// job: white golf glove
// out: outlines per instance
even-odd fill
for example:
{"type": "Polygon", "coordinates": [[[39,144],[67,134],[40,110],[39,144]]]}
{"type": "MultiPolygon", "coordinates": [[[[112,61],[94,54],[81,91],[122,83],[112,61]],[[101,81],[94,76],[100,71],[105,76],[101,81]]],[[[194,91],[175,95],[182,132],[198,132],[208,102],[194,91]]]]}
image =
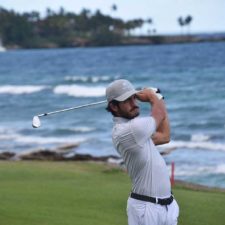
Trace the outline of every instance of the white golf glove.
{"type": "Polygon", "coordinates": [[[149,89],[151,89],[154,93],[155,91],[155,93],[159,100],[162,99],[164,99],[164,96],[161,94],[160,89],[153,87],[149,87],[149,89]]]}

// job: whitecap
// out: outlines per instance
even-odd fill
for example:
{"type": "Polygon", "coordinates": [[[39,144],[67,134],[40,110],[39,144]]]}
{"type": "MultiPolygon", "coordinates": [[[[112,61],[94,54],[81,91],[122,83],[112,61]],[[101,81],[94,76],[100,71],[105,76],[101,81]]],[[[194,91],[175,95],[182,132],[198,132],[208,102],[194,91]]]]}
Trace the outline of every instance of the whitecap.
{"type": "Polygon", "coordinates": [[[81,133],[90,132],[96,130],[96,128],[90,127],[81,126],[79,127],[71,128],[68,130],[75,132],[83,132],[81,133]]]}
{"type": "Polygon", "coordinates": [[[66,76],[65,79],[67,81],[77,82],[81,82],[85,83],[88,82],[95,83],[103,81],[104,82],[112,80],[113,79],[109,76],[87,76],[89,77],[85,76],[66,76]]]}
{"type": "Polygon", "coordinates": [[[81,143],[86,141],[86,139],[82,137],[74,137],[70,138],[62,137],[61,138],[57,137],[44,137],[32,136],[28,136],[16,135],[18,136],[14,137],[16,142],[20,143],[31,144],[62,144],[67,143],[65,144],[81,143]]]}
{"type": "Polygon", "coordinates": [[[188,176],[196,176],[204,174],[202,173],[206,174],[207,172],[207,174],[213,172],[215,168],[214,167],[204,166],[193,166],[191,167],[190,165],[186,166],[176,166],[175,164],[175,176],[181,177],[188,176]]]}
{"type": "Polygon", "coordinates": [[[221,174],[225,174],[225,164],[221,164],[217,166],[215,170],[215,172],[221,174]]]}
{"type": "Polygon", "coordinates": [[[193,134],[191,137],[191,141],[196,142],[202,142],[207,141],[211,138],[209,137],[211,136],[203,134],[199,133],[201,134],[193,134]]]}
{"type": "Polygon", "coordinates": [[[104,96],[105,94],[105,87],[97,86],[99,87],[92,87],[77,85],[58,85],[60,86],[56,86],[53,91],[56,94],[65,94],[69,96],[80,97],[97,97],[104,96]]]}
{"type": "Polygon", "coordinates": [[[16,95],[25,94],[29,94],[42,91],[43,90],[47,88],[46,86],[42,86],[26,85],[3,85],[5,86],[0,86],[0,94],[9,94],[16,95]]]}
{"type": "Polygon", "coordinates": [[[225,151],[225,144],[223,143],[218,143],[207,141],[201,142],[183,141],[174,141],[172,140],[171,142],[162,146],[162,148],[168,149],[172,148],[173,149],[183,148],[194,149],[201,149],[210,150],[225,151]]]}
{"type": "Polygon", "coordinates": [[[69,81],[78,82],[76,81],[81,82],[87,82],[88,81],[88,77],[80,76],[66,76],[65,79],[65,81],[69,81]]]}
{"type": "Polygon", "coordinates": [[[73,144],[74,142],[79,143],[85,142],[87,139],[83,137],[48,137],[34,136],[22,135],[18,133],[10,132],[6,132],[8,133],[0,133],[0,140],[5,141],[13,141],[14,143],[33,144],[38,144],[42,145],[47,144],[73,144]]]}
{"type": "Polygon", "coordinates": [[[225,174],[225,164],[218,164],[220,165],[212,166],[192,166],[188,165],[184,166],[176,166],[175,164],[175,176],[181,177],[186,176],[198,176],[204,174],[225,174]]]}

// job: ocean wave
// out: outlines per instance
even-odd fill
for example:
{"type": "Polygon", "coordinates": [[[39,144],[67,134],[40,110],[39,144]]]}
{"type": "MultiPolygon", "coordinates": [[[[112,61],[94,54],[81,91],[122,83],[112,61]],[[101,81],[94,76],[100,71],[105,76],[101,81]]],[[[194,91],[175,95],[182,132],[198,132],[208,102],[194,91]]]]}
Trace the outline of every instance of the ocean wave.
{"type": "Polygon", "coordinates": [[[221,164],[217,166],[215,170],[215,172],[221,174],[225,174],[225,164],[221,164]]]}
{"type": "Polygon", "coordinates": [[[2,141],[6,141],[15,139],[18,135],[19,134],[15,133],[15,131],[9,129],[4,127],[0,127],[0,140],[2,141]]]}
{"type": "Polygon", "coordinates": [[[81,143],[85,142],[87,139],[83,137],[47,137],[29,136],[17,135],[15,139],[16,142],[28,144],[38,144],[42,145],[47,144],[66,144],[81,143]]]}
{"type": "Polygon", "coordinates": [[[91,87],[78,85],[58,85],[60,86],[56,86],[53,91],[56,94],[65,94],[69,96],[78,97],[100,97],[105,95],[105,87],[99,86],[95,87],[91,87]]]}
{"type": "Polygon", "coordinates": [[[179,166],[175,164],[175,176],[181,177],[188,176],[196,176],[206,172],[210,170],[210,167],[204,166],[194,166],[190,167],[189,165],[183,166],[179,166]]]}
{"type": "Polygon", "coordinates": [[[96,130],[96,128],[90,127],[81,126],[79,127],[69,128],[70,131],[84,133],[94,131],[96,130]]]}
{"type": "Polygon", "coordinates": [[[47,137],[35,136],[21,135],[21,134],[10,131],[6,132],[4,132],[0,133],[0,140],[4,141],[8,141],[16,143],[31,144],[54,144],[61,144],[68,143],[66,144],[80,143],[85,142],[87,139],[83,137],[53,137],[47,137]]]}
{"type": "Polygon", "coordinates": [[[0,94],[10,94],[14,95],[29,94],[42,91],[43,90],[49,87],[45,86],[41,86],[27,85],[3,85],[5,86],[0,86],[0,94]]]}
{"type": "Polygon", "coordinates": [[[97,129],[93,127],[79,126],[80,127],[66,128],[59,128],[55,130],[51,130],[51,132],[53,132],[55,134],[66,135],[70,134],[70,135],[75,133],[77,134],[81,134],[81,133],[83,134],[92,132],[96,130],[97,129]]]}
{"type": "Polygon", "coordinates": [[[163,148],[168,149],[172,148],[173,149],[183,148],[192,149],[199,149],[212,150],[221,151],[225,151],[225,144],[223,143],[218,143],[207,141],[198,141],[200,142],[192,141],[173,141],[173,139],[170,143],[163,145],[163,148]]]}
{"type": "Polygon", "coordinates": [[[66,76],[65,79],[65,81],[75,82],[90,83],[105,82],[113,80],[115,78],[113,78],[109,76],[87,76],[89,77],[85,76],[66,76]]]}
{"type": "Polygon", "coordinates": [[[74,138],[68,138],[50,137],[46,137],[28,136],[24,136],[18,135],[16,139],[16,141],[20,143],[31,144],[61,144],[68,143],[66,144],[80,143],[85,141],[87,139],[80,137],[74,138]]]}
{"type": "MultiPolygon", "coordinates": [[[[190,165],[182,166],[176,166],[175,164],[175,176],[181,177],[188,176],[198,176],[204,174],[225,174],[225,164],[218,164],[220,165],[212,166],[194,166],[190,167],[190,165]]],[[[170,168],[171,167],[168,167],[168,171],[170,168]]]]}
{"type": "Polygon", "coordinates": [[[191,141],[196,142],[202,142],[207,141],[211,138],[210,137],[209,135],[201,134],[193,134],[191,137],[191,141]]]}

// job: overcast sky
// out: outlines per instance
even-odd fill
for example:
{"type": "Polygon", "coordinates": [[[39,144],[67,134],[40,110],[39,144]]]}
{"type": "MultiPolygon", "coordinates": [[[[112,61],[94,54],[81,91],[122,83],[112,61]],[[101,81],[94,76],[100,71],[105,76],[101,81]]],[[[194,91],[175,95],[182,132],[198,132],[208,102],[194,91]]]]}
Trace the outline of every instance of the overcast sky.
{"type": "Polygon", "coordinates": [[[67,11],[78,13],[84,8],[90,9],[93,14],[98,9],[105,14],[109,14],[114,17],[121,18],[124,20],[139,18],[145,19],[152,18],[154,23],[150,28],[156,28],[158,34],[167,33],[180,33],[180,28],[176,19],[181,16],[185,17],[190,14],[193,18],[191,26],[191,30],[193,33],[200,32],[225,32],[225,0],[113,0],[60,0],[0,0],[0,7],[8,9],[13,9],[18,12],[29,12],[33,10],[41,12],[44,16],[47,6],[57,12],[61,6],[67,11]],[[114,4],[117,5],[117,11],[112,11],[110,7],[114,4]]]}

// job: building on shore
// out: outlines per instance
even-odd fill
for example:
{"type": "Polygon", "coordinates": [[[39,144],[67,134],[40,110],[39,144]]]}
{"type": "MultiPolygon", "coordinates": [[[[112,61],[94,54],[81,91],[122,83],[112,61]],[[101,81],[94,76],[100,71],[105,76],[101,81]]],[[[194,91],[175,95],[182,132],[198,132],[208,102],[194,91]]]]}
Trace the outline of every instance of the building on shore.
{"type": "Polygon", "coordinates": [[[6,50],[2,43],[2,39],[0,37],[0,52],[5,52],[6,50]]]}

